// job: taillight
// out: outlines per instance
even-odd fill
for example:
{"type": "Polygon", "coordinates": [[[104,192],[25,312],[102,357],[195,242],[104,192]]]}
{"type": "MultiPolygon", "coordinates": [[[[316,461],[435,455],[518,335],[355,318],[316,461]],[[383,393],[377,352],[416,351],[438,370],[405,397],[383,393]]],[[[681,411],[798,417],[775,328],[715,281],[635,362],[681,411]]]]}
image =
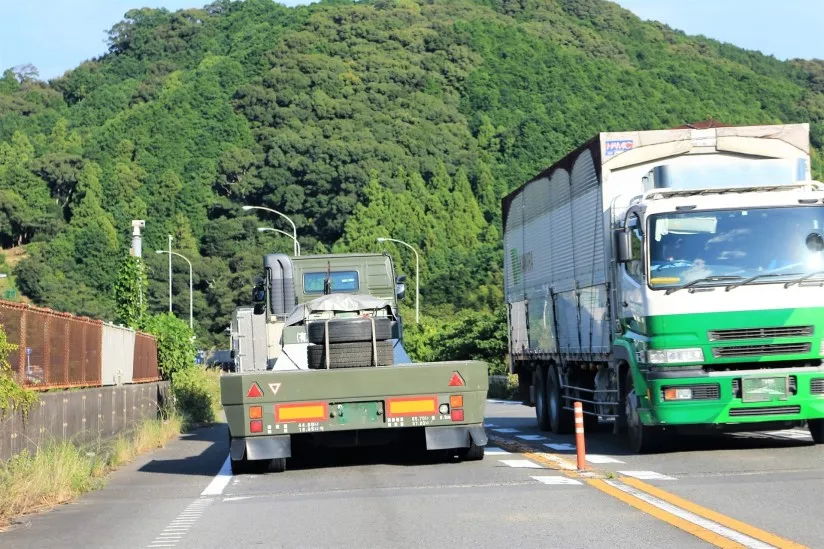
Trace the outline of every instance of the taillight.
{"type": "Polygon", "coordinates": [[[451,415],[451,420],[459,422],[464,420],[464,410],[462,409],[463,403],[463,395],[450,395],[450,407],[452,408],[451,415]]]}
{"type": "Polygon", "coordinates": [[[251,406],[249,409],[249,417],[252,419],[262,419],[262,406],[251,406]]]}
{"type": "Polygon", "coordinates": [[[250,432],[255,433],[259,433],[263,431],[263,424],[262,420],[251,420],[249,426],[250,424],[250,432]]]}

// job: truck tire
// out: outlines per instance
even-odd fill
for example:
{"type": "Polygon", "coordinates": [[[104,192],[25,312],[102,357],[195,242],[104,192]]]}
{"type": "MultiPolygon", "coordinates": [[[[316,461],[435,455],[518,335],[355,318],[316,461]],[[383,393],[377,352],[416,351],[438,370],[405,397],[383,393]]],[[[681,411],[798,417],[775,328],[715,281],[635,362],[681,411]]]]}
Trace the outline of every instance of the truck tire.
{"type": "Polygon", "coordinates": [[[535,398],[535,412],[539,430],[548,432],[551,428],[548,412],[546,386],[541,366],[535,368],[533,375],[535,398]]]}
{"type": "Polygon", "coordinates": [[[552,431],[557,434],[568,434],[573,432],[574,426],[573,412],[563,408],[565,400],[562,396],[562,391],[556,366],[550,366],[547,371],[546,390],[549,419],[552,431]]]}
{"type": "Polygon", "coordinates": [[[664,446],[667,434],[661,427],[655,426],[646,426],[642,424],[641,420],[636,408],[633,404],[634,382],[631,371],[627,371],[625,388],[626,394],[625,400],[627,424],[627,439],[631,450],[635,453],[642,454],[653,453],[661,450],[664,446]]]}
{"type": "Polygon", "coordinates": [[[807,423],[812,438],[815,444],[819,445],[824,444],[824,419],[810,419],[807,423]]]}
{"type": "MultiPolygon", "coordinates": [[[[370,318],[347,318],[328,321],[329,343],[366,342],[372,342],[372,323],[370,318]]],[[[309,342],[316,344],[325,344],[326,321],[318,320],[308,323],[307,329],[309,342]]],[[[374,319],[375,323],[375,341],[384,341],[392,338],[392,321],[387,317],[379,317],[374,319]]]]}
{"type": "Polygon", "coordinates": [[[236,461],[230,458],[230,462],[232,474],[236,476],[246,474],[250,472],[250,462],[245,457],[241,460],[236,461]]]}
{"type": "MultiPolygon", "coordinates": [[[[330,368],[345,368],[372,367],[373,354],[371,342],[358,342],[354,343],[344,343],[330,344],[330,368]]],[[[307,350],[307,361],[309,369],[326,369],[325,345],[308,345],[307,350]]],[[[386,366],[394,364],[394,350],[392,341],[380,341],[376,343],[377,350],[378,366],[386,366]]]]}
{"type": "Polygon", "coordinates": [[[483,460],[484,456],[485,447],[477,445],[471,439],[469,448],[460,448],[458,451],[458,456],[461,461],[478,461],[483,460]]]}

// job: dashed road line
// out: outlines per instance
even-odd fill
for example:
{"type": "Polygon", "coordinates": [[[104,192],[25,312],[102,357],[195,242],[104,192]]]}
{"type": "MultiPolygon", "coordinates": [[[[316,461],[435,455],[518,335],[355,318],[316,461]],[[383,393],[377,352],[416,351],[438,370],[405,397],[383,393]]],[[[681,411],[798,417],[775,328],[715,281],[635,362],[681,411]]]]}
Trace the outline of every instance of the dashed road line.
{"type": "Polygon", "coordinates": [[[526,459],[522,459],[520,460],[499,460],[499,463],[502,463],[510,467],[517,468],[535,468],[540,469],[544,468],[543,466],[526,459]]]}
{"type": "Polygon", "coordinates": [[[527,435],[516,435],[517,438],[528,441],[535,441],[548,440],[548,438],[544,436],[540,435],[529,434],[527,435]]]}
{"type": "Polygon", "coordinates": [[[575,451],[575,447],[568,443],[545,443],[544,446],[557,451],[575,451]]]}
{"type": "Polygon", "coordinates": [[[677,480],[677,478],[666,475],[652,471],[618,471],[620,474],[635,478],[642,480],[677,480]]]}
{"type": "Polygon", "coordinates": [[[563,476],[531,476],[531,478],[536,480],[544,484],[551,485],[578,485],[583,486],[582,482],[563,476]]]}
{"type": "Polygon", "coordinates": [[[510,455],[511,453],[501,448],[493,446],[485,446],[485,455],[510,455]]]}
{"type": "Polygon", "coordinates": [[[606,455],[590,454],[586,454],[586,460],[591,463],[596,464],[604,464],[611,463],[624,464],[625,462],[606,455]]]}
{"type": "Polygon", "coordinates": [[[503,433],[516,433],[520,432],[519,430],[511,428],[493,428],[492,430],[496,432],[503,433]]]}
{"type": "Polygon", "coordinates": [[[156,549],[174,547],[184,538],[190,527],[194,525],[201,516],[206,507],[214,501],[208,498],[201,498],[190,503],[147,547],[149,549],[156,549]]]}

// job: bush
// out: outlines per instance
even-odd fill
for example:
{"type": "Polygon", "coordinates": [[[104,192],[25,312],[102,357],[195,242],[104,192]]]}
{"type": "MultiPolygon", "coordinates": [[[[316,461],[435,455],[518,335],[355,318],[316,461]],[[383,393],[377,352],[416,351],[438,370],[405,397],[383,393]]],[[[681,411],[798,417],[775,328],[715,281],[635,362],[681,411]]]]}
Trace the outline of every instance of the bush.
{"type": "Polygon", "coordinates": [[[219,382],[220,372],[208,372],[201,368],[194,366],[177,371],[172,379],[172,387],[177,407],[184,417],[188,427],[198,425],[209,424],[215,422],[220,410],[220,387],[219,382]]]}
{"type": "Polygon", "coordinates": [[[194,333],[190,330],[189,325],[168,312],[148,318],[145,327],[146,331],[158,338],[158,366],[163,379],[172,379],[175,373],[194,365],[196,352],[193,340],[194,333]]]}
{"type": "Polygon", "coordinates": [[[11,365],[8,361],[8,354],[17,350],[18,346],[7,341],[7,337],[2,325],[0,325],[0,419],[8,412],[19,410],[25,414],[39,398],[38,394],[21,386],[15,381],[11,365]]]}

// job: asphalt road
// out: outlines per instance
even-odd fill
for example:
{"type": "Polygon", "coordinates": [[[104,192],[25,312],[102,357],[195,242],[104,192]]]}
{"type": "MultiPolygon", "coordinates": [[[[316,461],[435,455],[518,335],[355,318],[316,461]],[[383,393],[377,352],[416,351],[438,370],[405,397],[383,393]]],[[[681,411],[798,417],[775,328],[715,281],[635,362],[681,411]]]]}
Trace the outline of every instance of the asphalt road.
{"type": "MultiPolygon", "coordinates": [[[[0,537],[1,548],[79,547],[90,548],[287,547],[541,547],[588,548],[713,547],[708,542],[662,519],[661,512],[640,509],[581,478],[571,478],[550,465],[555,456],[574,455],[567,445],[574,439],[536,431],[533,410],[516,404],[489,403],[487,414],[488,433],[495,438],[482,462],[434,464],[415,460],[403,451],[331,451],[320,459],[292,462],[285,473],[232,477],[228,471],[225,424],[200,430],[116,472],[103,490],[85,495],[76,502],[30,518],[0,537]],[[524,455],[509,442],[525,444],[524,455]]],[[[587,449],[592,465],[626,478],[642,477],[644,483],[808,547],[824,547],[824,523],[820,520],[824,485],[824,450],[801,438],[804,433],[762,438],[731,437],[682,439],[675,451],[655,456],[628,456],[610,433],[592,433],[587,435],[587,449]]]]}

